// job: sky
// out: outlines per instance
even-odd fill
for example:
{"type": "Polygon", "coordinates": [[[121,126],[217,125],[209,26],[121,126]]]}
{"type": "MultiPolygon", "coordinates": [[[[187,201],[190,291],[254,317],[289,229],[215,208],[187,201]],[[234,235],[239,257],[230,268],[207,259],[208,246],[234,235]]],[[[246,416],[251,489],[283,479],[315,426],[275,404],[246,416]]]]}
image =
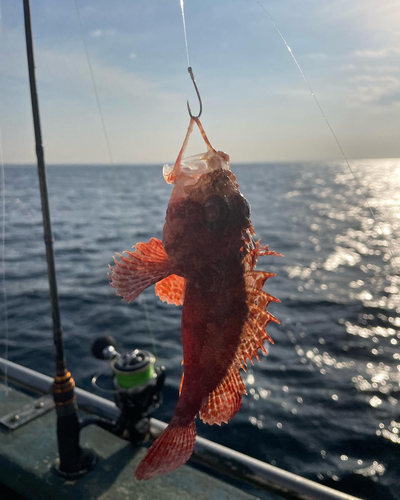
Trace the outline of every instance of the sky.
{"type": "MultiPolygon", "coordinates": [[[[187,70],[187,62],[179,0],[31,0],[37,76],[45,156],[47,164],[171,163],[176,158],[189,122],[186,104],[188,98],[195,114],[199,106],[187,70]],[[92,84],[83,39],[86,43],[110,146],[108,150],[92,84]],[[76,4],[80,14],[82,30],[77,15],[76,4]]],[[[341,160],[341,154],[299,71],[269,18],[255,0],[186,0],[185,6],[190,62],[194,70],[203,101],[202,123],[214,147],[229,153],[233,162],[255,162],[341,160]]],[[[303,70],[348,158],[400,158],[400,0],[260,0],[282,32],[303,70]]],[[[3,158],[6,163],[35,163],[35,156],[23,24],[22,0],[0,0],[0,125],[3,158]]],[[[198,135],[194,134],[187,154],[199,153],[205,149],[198,135]]]]}

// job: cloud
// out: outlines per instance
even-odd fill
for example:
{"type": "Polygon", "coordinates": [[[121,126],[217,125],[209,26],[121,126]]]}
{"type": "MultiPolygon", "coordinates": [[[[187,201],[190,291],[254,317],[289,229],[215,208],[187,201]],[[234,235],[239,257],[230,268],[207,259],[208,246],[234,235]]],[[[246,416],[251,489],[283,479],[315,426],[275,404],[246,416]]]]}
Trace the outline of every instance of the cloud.
{"type": "Polygon", "coordinates": [[[305,57],[315,60],[324,60],[328,58],[327,54],[323,52],[313,52],[315,53],[311,53],[305,54],[305,57]]]}
{"type": "Polygon", "coordinates": [[[400,49],[394,48],[387,48],[375,51],[368,50],[364,51],[357,51],[353,54],[368,59],[369,64],[362,64],[363,60],[337,67],[336,70],[347,73],[348,77],[341,81],[345,84],[347,91],[346,106],[349,108],[363,108],[380,112],[387,111],[391,108],[400,106],[400,67],[392,65],[383,64],[380,58],[385,57],[391,54],[400,53],[400,49]]]}
{"type": "Polygon", "coordinates": [[[128,58],[132,60],[137,58],[137,54],[133,52],[129,54],[128,58]]]}
{"type": "Polygon", "coordinates": [[[366,71],[378,73],[385,73],[387,74],[392,73],[396,73],[400,72],[400,66],[371,66],[367,65],[362,68],[366,71]]]}
{"type": "Polygon", "coordinates": [[[102,30],[103,29],[98,29],[90,32],[90,36],[93,38],[96,38],[104,36],[111,36],[116,34],[116,30],[112,29],[102,30]]]}
{"type": "MultiPolygon", "coordinates": [[[[92,58],[93,73],[100,93],[110,98],[141,98],[150,97],[159,101],[175,102],[183,97],[178,93],[160,90],[160,82],[153,82],[139,76],[132,71],[128,65],[127,69],[115,67],[100,60],[92,58]]],[[[75,94],[84,89],[91,88],[88,65],[83,51],[63,52],[47,49],[37,48],[37,56],[38,78],[50,88],[57,89],[75,94]],[[40,70],[45,67],[45,71],[40,70]]]]}
{"type": "Polygon", "coordinates": [[[378,50],[358,50],[354,52],[353,51],[353,55],[357,57],[372,58],[382,58],[389,57],[395,55],[399,55],[400,53],[400,48],[394,47],[388,47],[378,50]]]}
{"type": "Polygon", "coordinates": [[[377,100],[377,104],[384,106],[400,106],[400,86],[396,89],[394,89],[381,95],[379,99],[377,100]]]}
{"type": "Polygon", "coordinates": [[[384,84],[389,83],[387,84],[392,84],[396,85],[399,84],[399,79],[393,76],[391,76],[387,75],[387,76],[363,74],[359,74],[355,76],[349,78],[346,80],[353,83],[364,82],[362,83],[380,84],[378,83],[384,84]]]}
{"type": "Polygon", "coordinates": [[[340,66],[336,68],[339,71],[351,71],[358,70],[358,67],[354,64],[350,63],[352,64],[347,64],[340,66]]]}
{"type": "Polygon", "coordinates": [[[361,75],[348,80],[357,83],[361,83],[353,91],[347,103],[349,108],[370,107],[380,108],[381,110],[394,107],[400,107],[400,79],[393,77],[378,77],[370,75],[361,75]]]}
{"type": "Polygon", "coordinates": [[[96,30],[92,31],[91,30],[90,35],[91,37],[96,38],[102,36],[103,32],[103,30],[99,29],[96,30]]]}

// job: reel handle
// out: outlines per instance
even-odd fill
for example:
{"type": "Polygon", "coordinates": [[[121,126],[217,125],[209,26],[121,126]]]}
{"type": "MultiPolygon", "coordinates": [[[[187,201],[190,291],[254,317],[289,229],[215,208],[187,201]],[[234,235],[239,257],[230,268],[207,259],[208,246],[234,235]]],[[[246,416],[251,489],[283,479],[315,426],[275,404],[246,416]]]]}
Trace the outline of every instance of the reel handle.
{"type": "Polygon", "coordinates": [[[116,341],[112,336],[106,335],[101,337],[100,337],[95,340],[92,345],[91,351],[95,358],[103,360],[111,360],[118,355],[118,353],[115,348],[116,348],[116,341]]]}

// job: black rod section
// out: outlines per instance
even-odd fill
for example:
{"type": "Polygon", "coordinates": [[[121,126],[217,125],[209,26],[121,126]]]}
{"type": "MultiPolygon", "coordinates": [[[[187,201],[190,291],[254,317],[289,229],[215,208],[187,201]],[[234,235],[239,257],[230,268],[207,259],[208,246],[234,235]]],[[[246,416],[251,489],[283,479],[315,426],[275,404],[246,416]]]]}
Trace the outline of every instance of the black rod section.
{"type": "Polygon", "coordinates": [[[53,242],[47,186],[44,153],[42,142],[38,99],[36,83],[30,4],[29,0],[23,0],[27,55],[33,119],[41,200],[48,274],[53,325],[53,336],[56,352],[56,363],[57,373],[53,386],[53,395],[57,412],[57,433],[59,460],[56,470],[66,479],[76,479],[93,468],[97,462],[97,456],[90,450],[82,449],[79,444],[80,424],[77,415],[76,397],[74,393],[75,383],[71,375],[67,370],[65,357],[57,288],[53,242]]]}
{"type": "Polygon", "coordinates": [[[31,20],[30,4],[29,0],[23,0],[25,28],[27,54],[31,99],[35,139],[38,171],[43,221],[49,284],[53,326],[53,335],[56,352],[56,358],[57,374],[62,375],[66,369],[66,362],[65,358],[59,307],[53,246],[53,242],[47,186],[45,165],[40,122],[39,107],[36,83],[33,43],[31,20]]]}

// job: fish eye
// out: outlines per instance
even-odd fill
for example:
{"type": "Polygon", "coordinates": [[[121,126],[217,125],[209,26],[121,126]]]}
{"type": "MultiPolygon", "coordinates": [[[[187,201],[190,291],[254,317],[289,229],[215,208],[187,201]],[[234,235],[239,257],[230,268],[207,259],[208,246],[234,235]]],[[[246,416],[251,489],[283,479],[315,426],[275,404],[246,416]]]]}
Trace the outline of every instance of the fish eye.
{"type": "Polygon", "coordinates": [[[206,201],[204,207],[203,211],[204,221],[207,223],[214,223],[218,221],[218,223],[223,223],[228,215],[228,206],[227,201],[217,195],[213,195],[206,201]]]}

